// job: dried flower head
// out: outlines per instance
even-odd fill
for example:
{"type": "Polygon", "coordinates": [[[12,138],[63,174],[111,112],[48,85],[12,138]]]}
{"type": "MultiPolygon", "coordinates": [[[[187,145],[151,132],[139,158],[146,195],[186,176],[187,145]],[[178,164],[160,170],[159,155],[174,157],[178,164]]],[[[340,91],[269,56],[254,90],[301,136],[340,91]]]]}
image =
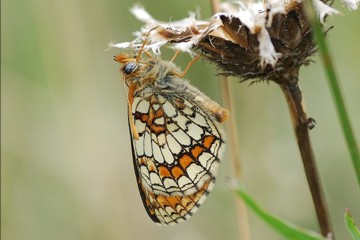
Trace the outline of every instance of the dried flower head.
{"type": "MultiPolygon", "coordinates": [[[[139,48],[146,37],[148,43],[144,49],[151,50],[156,54],[160,54],[160,48],[168,43],[172,49],[192,54],[195,51],[200,52],[208,59],[218,64],[222,70],[222,74],[238,76],[243,80],[252,79],[273,80],[279,82],[287,75],[297,74],[299,67],[309,62],[309,57],[316,52],[316,45],[311,32],[311,26],[305,15],[303,4],[300,0],[269,0],[265,2],[251,3],[246,5],[241,2],[221,3],[222,12],[216,13],[209,21],[200,21],[195,18],[195,14],[191,13],[189,17],[179,21],[167,22],[158,21],[145,11],[143,7],[136,5],[131,10],[137,19],[146,24],[135,34],[137,38],[131,42],[110,45],[121,48],[131,48],[135,50],[139,48]]],[[[319,0],[314,0],[319,19],[323,23],[327,16],[340,13],[319,0]]],[[[360,0],[342,0],[351,9],[357,9],[360,0]]]]}
{"type": "Polygon", "coordinates": [[[223,13],[217,14],[222,22],[222,26],[218,28],[216,34],[209,35],[200,42],[197,47],[203,51],[208,58],[218,63],[226,75],[235,75],[239,77],[243,80],[252,79],[263,79],[279,81],[284,78],[284,74],[292,74],[292,72],[297,70],[299,66],[308,63],[309,57],[316,52],[316,45],[311,33],[311,26],[304,14],[302,3],[292,2],[284,7],[276,7],[274,11],[264,11],[252,9],[244,10],[241,9],[237,12],[223,13]],[[246,12],[252,14],[252,18],[248,18],[244,17],[246,12]]]}

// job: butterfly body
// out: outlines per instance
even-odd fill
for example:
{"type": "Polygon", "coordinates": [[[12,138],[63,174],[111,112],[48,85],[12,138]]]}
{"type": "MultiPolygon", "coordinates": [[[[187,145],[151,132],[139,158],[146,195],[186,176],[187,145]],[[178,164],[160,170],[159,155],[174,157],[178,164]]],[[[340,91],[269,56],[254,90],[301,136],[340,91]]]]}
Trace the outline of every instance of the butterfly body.
{"type": "Polygon", "coordinates": [[[220,124],[227,119],[228,112],[182,78],[179,69],[174,63],[155,57],[140,61],[125,54],[121,54],[114,58],[123,64],[122,70],[124,77],[125,84],[128,88],[129,120],[135,172],[140,193],[145,207],[151,219],[155,222],[165,225],[169,225],[184,221],[190,217],[204,201],[214,185],[216,174],[224,146],[224,137],[220,124]]]}

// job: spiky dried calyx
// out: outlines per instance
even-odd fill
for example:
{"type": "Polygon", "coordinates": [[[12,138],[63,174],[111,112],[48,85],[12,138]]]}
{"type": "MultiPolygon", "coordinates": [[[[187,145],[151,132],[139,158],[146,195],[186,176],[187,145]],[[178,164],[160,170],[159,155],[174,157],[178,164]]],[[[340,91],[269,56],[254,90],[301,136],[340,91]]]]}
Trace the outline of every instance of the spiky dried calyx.
{"type": "MultiPolygon", "coordinates": [[[[284,13],[277,13],[272,16],[271,26],[266,25],[266,30],[274,48],[275,55],[273,62],[264,63],[264,61],[260,54],[261,43],[259,41],[260,35],[265,33],[259,28],[253,32],[238,18],[223,14],[219,16],[222,22],[222,26],[218,28],[216,33],[209,34],[198,43],[196,47],[201,50],[208,59],[217,63],[222,70],[222,74],[236,76],[243,80],[254,79],[282,81],[286,75],[293,74],[298,71],[299,66],[309,63],[309,57],[316,52],[316,44],[311,33],[311,26],[304,13],[302,4],[297,2],[292,2],[292,4],[287,6],[284,13]]],[[[266,17],[267,21],[270,18],[266,17]]]]}
{"type": "MultiPolygon", "coordinates": [[[[295,76],[300,66],[309,62],[309,57],[316,52],[316,46],[311,33],[309,22],[306,18],[301,0],[268,0],[264,2],[252,2],[245,5],[241,1],[221,4],[222,12],[214,15],[211,20],[207,21],[196,20],[194,13],[187,18],[178,21],[166,22],[156,20],[139,5],[134,6],[131,10],[134,15],[146,24],[136,34],[137,38],[131,42],[113,44],[109,46],[121,48],[129,48],[136,51],[141,47],[146,39],[146,45],[141,49],[154,51],[158,55],[162,46],[167,45],[176,50],[184,52],[193,53],[194,49],[203,52],[208,59],[217,63],[223,70],[223,74],[237,76],[244,80],[252,79],[273,80],[279,82],[288,75],[295,76]]],[[[324,22],[326,16],[338,13],[338,11],[330,7],[320,0],[314,0],[315,5],[320,21],[324,22]]],[[[359,0],[345,0],[357,7],[359,0]]]]}

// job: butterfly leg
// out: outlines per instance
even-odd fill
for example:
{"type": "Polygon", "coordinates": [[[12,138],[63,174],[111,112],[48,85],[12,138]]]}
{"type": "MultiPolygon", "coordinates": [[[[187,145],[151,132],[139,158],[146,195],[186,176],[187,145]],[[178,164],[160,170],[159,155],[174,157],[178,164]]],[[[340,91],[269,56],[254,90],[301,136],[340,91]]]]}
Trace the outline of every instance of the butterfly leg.
{"type": "MultiPolygon", "coordinates": [[[[198,55],[198,56],[194,58],[194,59],[190,61],[184,71],[181,73],[174,72],[174,74],[180,78],[183,78],[186,74],[190,68],[194,63],[195,62],[199,59],[201,55],[198,55]]],[[[174,57],[178,56],[176,54],[173,58],[174,60],[174,57]]]]}
{"type": "Polygon", "coordinates": [[[180,51],[178,50],[177,50],[174,55],[170,61],[173,62],[178,55],[179,55],[180,51]]]}
{"type": "Polygon", "coordinates": [[[153,59],[152,55],[147,51],[144,51],[144,53],[149,57],[147,58],[153,59]]]}

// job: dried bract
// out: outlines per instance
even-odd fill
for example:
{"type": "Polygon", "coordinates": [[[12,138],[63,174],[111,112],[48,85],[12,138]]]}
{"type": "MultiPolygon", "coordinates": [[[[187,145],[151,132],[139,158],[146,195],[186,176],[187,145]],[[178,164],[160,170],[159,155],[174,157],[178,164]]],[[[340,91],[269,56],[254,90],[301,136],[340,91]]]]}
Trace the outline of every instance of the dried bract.
{"type": "MultiPolygon", "coordinates": [[[[113,44],[109,46],[121,48],[130,48],[136,51],[146,40],[145,50],[150,50],[159,55],[161,46],[167,45],[176,50],[192,54],[196,51],[202,53],[207,59],[218,64],[221,70],[221,74],[238,76],[243,80],[252,79],[273,80],[279,82],[288,75],[297,74],[300,66],[309,63],[309,57],[316,52],[316,45],[311,32],[310,22],[307,20],[301,0],[267,0],[266,2],[250,3],[246,5],[240,2],[221,3],[222,12],[216,14],[208,21],[197,20],[195,14],[190,13],[189,17],[178,21],[164,22],[155,19],[139,5],[134,6],[131,11],[137,19],[146,24],[135,34],[137,38],[132,42],[113,44]]],[[[340,13],[319,0],[314,0],[319,19],[323,23],[326,16],[340,13]]],[[[360,0],[342,0],[352,9],[356,9],[360,0]]]]}
{"type": "Polygon", "coordinates": [[[281,81],[286,74],[293,74],[300,66],[309,62],[309,57],[316,52],[316,45],[311,33],[311,26],[304,14],[302,3],[292,2],[292,4],[286,6],[285,10],[274,14],[271,16],[265,12],[259,13],[266,21],[261,25],[256,28],[250,29],[241,19],[228,14],[218,14],[221,20],[223,25],[214,32],[204,38],[197,46],[208,58],[215,62],[224,70],[223,74],[239,76],[241,80],[254,79],[281,81]],[[271,18],[271,25],[266,24],[271,18]]]}

